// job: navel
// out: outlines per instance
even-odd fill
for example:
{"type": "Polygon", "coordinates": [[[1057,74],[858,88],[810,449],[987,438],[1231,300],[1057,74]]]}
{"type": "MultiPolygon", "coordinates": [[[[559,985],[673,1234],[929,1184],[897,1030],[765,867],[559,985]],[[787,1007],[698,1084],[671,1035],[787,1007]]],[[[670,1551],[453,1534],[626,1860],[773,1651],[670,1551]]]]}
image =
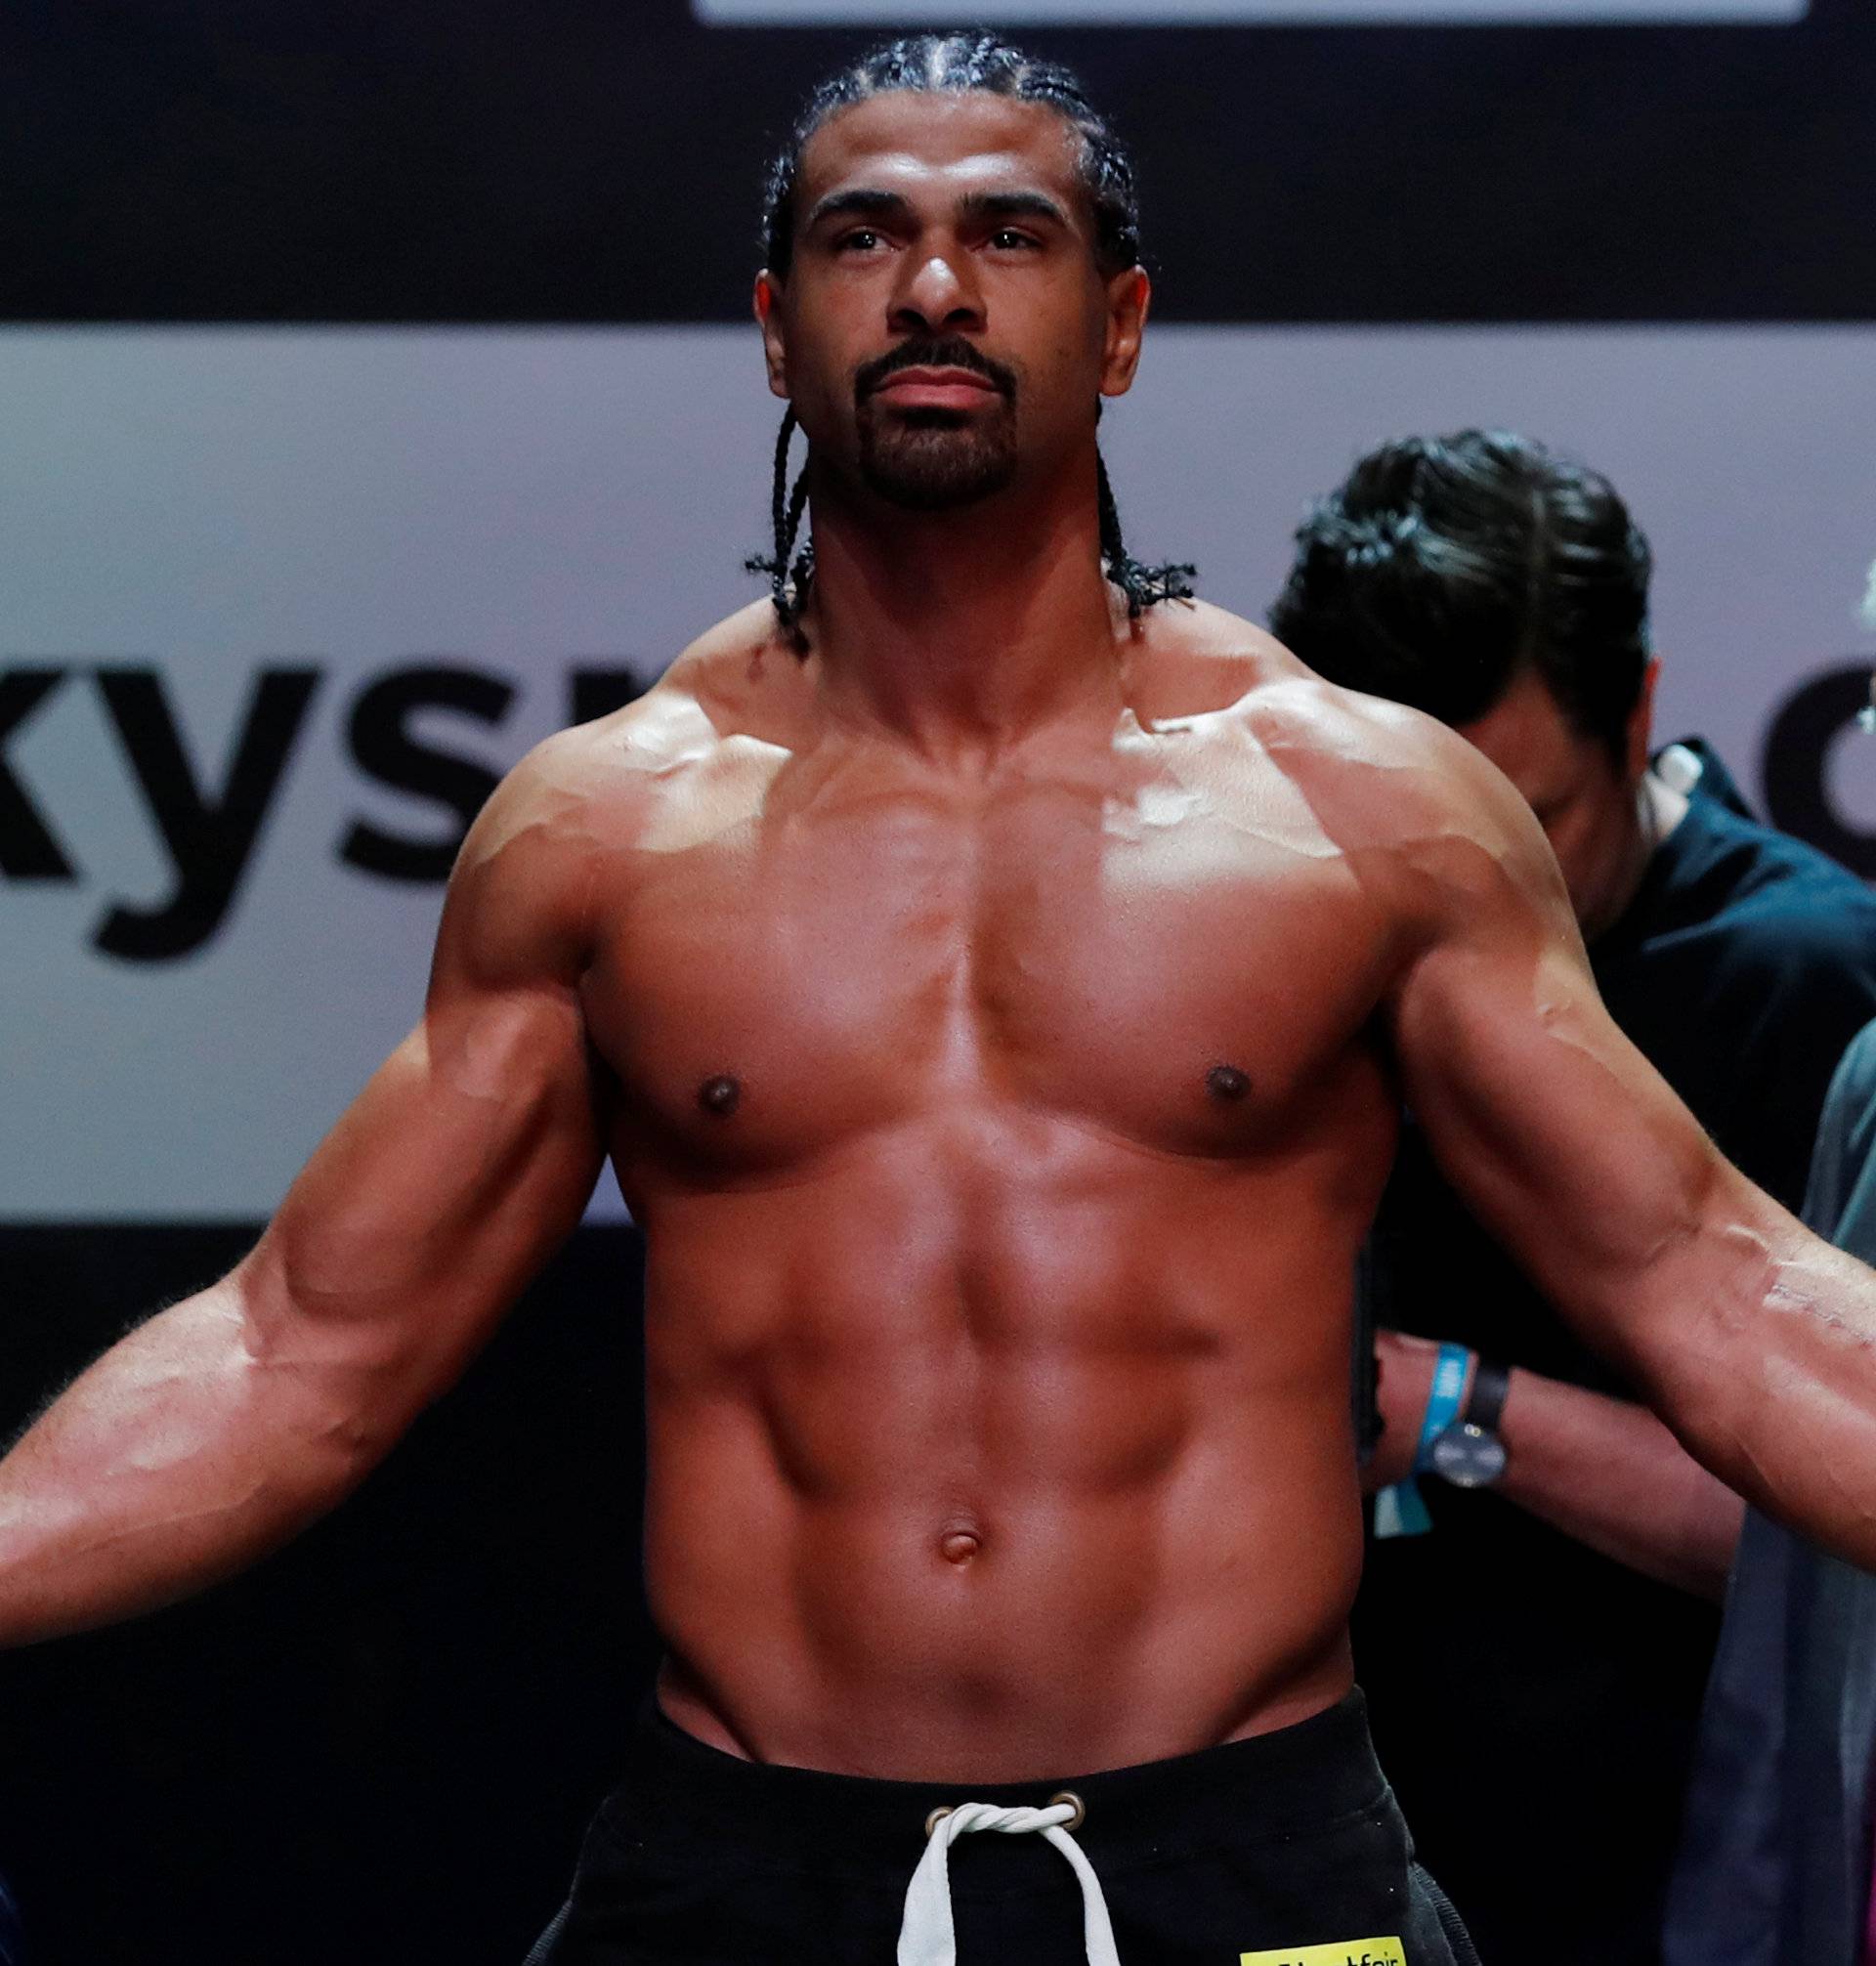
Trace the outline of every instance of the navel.
{"type": "Polygon", "coordinates": [[[741,1101],[743,1090],[741,1082],[732,1075],[715,1075],[703,1082],[697,1095],[699,1106],[719,1118],[727,1118],[734,1114],[741,1101]]]}
{"type": "Polygon", "coordinates": [[[981,1538],[977,1532],[971,1529],[954,1526],[946,1530],[941,1536],[939,1544],[940,1553],[948,1562],[960,1566],[971,1560],[981,1550],[981,1538]]]}
{"type": "Polygon", "coordinates": [[[1206,1088],[1209,1095],[1215,1100],[1228,1103],[1242,1100],[1252,1088],[1248,1075],[1236,1066],[1226,1063],[1219,1063],[1211,1068],[1206,1077],[1206,1088]]]}

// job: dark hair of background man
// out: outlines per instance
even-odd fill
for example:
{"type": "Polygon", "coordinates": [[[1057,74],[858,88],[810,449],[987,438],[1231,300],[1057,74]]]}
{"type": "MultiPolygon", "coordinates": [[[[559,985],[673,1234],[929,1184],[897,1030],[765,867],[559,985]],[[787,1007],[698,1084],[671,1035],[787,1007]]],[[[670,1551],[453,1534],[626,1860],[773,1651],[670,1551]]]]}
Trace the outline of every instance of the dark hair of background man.
{"type": "Polygon", "coordinates": [[[1269,617],[1273,634],[1328,680],[1419,708],[1455,727],[1471,723],[1494,706],[1520,671],[1534,667],[1576,731],[1603,743],[1618,762],[1648,661],[1649,547],[1613,487],[1601,475],[1514,433],[1469,430],[1445,438],[1412,437],[1386,443],[1361,459],[1342,486],[1316,502],[1298,534],[1298,557],[1269,617]]]}

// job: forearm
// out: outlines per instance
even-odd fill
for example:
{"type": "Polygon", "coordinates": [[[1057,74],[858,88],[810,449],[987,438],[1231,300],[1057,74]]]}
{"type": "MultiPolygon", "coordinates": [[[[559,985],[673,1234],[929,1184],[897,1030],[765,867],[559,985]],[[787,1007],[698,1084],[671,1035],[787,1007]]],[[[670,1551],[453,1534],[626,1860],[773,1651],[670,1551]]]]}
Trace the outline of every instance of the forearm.
{"type": "Polygon", "coordinates": [[[369,1407],[371,1374],[317,1355],[289,1355],[262,1336],[239,1273],[159,1314],[105,1353],[44,1413],[0,1465],[0,1645],[24,1644],[131,1616],[213,1583],[279,1545],[348,1493],[396,1436],[362,1423],[369,1407]]]}
{"type": "Polygon", "coordinates": [[[1512,1372],[1501,1427],[1508,1457],[1498,1493],[1601,1554],[1661,1582],[1718,1601],[1723,1598],[1745,1507],[1738,1496],[1691,1458],[1665,1425],[1644,1408],[1518,1369],[1512,1372]]]}
{"type": "Polygon", "coordinates": [[[1876,1571],[1876,1272],[1815,1237],[1728,1169],[1722,1192],[1696,1233],[1666,1255],[1647,1279],[1653,1312],[1631,1332],[1627,1362],[1657,1411],[1697,1460],[1767,1514],[1854,1563],[1876,1571]]]}

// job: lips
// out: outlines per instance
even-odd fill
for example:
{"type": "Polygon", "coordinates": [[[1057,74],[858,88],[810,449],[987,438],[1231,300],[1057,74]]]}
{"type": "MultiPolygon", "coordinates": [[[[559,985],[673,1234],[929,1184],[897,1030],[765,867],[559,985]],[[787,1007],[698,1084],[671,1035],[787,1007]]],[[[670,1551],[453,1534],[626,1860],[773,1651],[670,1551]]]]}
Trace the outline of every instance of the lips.
{"type": "Polygon", "coordinates": [[[972,409],[1000,393],[994,382],[969,370],[951,367],[907,367],[894,372],[878,384],[874,393],[891,401],[896,406],[912,408],[972,409]]]}

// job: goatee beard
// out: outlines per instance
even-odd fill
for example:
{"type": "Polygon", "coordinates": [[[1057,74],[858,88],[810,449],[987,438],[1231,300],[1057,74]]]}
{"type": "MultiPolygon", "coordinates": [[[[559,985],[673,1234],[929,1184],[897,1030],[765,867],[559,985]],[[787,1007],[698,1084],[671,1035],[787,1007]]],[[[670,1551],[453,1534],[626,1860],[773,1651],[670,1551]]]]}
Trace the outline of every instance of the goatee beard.
{"type": "Polygon", "coordinates": [[[1016,472],[1015,404],[1018,378],[1013,370],[986,356],[967,336],[929,335],[906,341],[861,368],[855,379],[860,472],[864,483],[880,497],[907,510],[942,511],[975,503],[1009,486],[1016,472]],[[893,375],[911,367],[957,368],[981,377],[997,392],[980,411],[928,407],[880,411],[878,392],[893,375]]]}
{"type": "Polygon", "coordinates": [[[1012,411],[1005,399],[980,423],[957,411],[933,409],[899,413],[885,426],[863,406],[859,425],[859,467],[864,483],[876,494],[902,509],[933,512],[969,506],[1006,488],[1015,476],[1017,459],[1012,411]]]}

